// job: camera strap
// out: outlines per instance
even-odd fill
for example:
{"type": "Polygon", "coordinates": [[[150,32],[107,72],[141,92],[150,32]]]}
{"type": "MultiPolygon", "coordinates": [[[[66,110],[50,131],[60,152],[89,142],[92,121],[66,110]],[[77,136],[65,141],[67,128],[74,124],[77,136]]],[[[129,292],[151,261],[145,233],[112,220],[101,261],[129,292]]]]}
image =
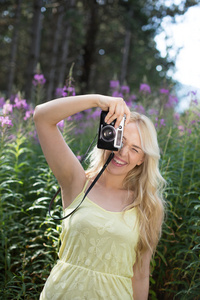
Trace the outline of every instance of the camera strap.
{"type": "MultiPolygon", "coordinates": [[[[60,218],[56,218],[52,216],[51,211],[52,206],[55,199],[60,192],[61,190],[61,188],[59,188],[51,200],[50,204],[49,205],[49,213],[50,217],[54,219],[55,220],[63,220],[67,218],[73,214],[80,206],[83,202],[87,195],[93,187],[100,177],[110,162],[114,156],[114,155],[113,151],[109,156],[106,162],[91,184],[86,191],[84,196],[80,203],[67,215],[64,217],[60,218]]],[[[96,135],[94,139],[88,148],[85,154],[81,160],[80,162],[82,163],[85,159],[89,150],[91,147],[93,143],[96,138],[96,135]]]]}

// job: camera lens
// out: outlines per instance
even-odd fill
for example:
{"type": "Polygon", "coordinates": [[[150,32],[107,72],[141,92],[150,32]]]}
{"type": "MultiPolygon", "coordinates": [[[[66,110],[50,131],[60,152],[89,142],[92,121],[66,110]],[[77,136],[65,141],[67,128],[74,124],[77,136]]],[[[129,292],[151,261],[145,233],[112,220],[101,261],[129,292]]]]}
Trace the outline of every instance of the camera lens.
{"type": "Polygon", "coordinates": [[[115,128],[109,125],[108,125],[102,128],[102,139],[107,142],[110,142],[114,140],[116,133],[115,128]]]}

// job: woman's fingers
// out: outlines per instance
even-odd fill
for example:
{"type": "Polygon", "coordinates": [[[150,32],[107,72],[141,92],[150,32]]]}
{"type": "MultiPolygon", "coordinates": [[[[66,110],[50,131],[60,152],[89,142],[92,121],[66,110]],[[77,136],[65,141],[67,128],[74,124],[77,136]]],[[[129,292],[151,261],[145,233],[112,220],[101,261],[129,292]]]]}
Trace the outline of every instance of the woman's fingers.
{"type": "Polygon", "coordinates": [[[130,111],[125,102],[122,98],[114,98],[110,105],[108,113],[105,119],[106,123],[110,124],[110,123],[116,119],[115,128],[118,128],[125,114],[126,116],[126,124],[128,124],[130,117],[130,111]]]}

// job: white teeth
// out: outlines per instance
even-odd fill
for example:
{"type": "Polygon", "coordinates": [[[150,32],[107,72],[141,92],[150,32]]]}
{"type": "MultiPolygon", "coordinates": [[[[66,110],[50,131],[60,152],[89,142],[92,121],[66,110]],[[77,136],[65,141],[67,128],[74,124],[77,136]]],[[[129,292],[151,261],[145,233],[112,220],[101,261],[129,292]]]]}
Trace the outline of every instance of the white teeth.
{"type": "Polygon", "coordinates": [[[114,160],[117,164],[124,165],[127,163],[123,163],[115,158],[114,159],[114,160]]]}

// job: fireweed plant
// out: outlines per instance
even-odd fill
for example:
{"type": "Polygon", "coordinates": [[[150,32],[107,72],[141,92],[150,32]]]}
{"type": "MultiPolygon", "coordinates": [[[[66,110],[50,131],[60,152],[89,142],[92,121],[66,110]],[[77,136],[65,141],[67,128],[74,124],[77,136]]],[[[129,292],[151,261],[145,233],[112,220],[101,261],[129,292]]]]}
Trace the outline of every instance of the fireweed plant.
{"type": "MultiPolygon", "coordinates": [[[[42,153],[35,130],[32,118],[34,109],[19,93],[7,101],[1,96],[0,101],[0,217],[1,228],[0,267],[0,292],[2,299],[38,299],[44,283],[57,258],[57,252],[60,245],[59,235],[61,228],[61,223],[53,220],[48,216],[48,206],[51,198],[58,187],[57,181],[50,170],[42,153]]],[[[199,150],[200,122],[200,108],[196,92],[192,91],[189,95],[191,104],[188,110],[181,114],[176,112],[177,98],[168,88],[162,87],[157,92],[146,83],[142,83],[134,92],[130,92],[129,85],[120,86],[119,81],[113,79],[110,83],[110,94],[114,96],[122,96],[131,109],[147,115],[151,118],[157,129],[161,155],[160,167],[163,175],[167,182],[165,197],[167,203],[166,212],[166,218],[161,239],[155,256],[152,262],[152,274],[150,278],[150,292],[149,299],[156,300],[182,299],[193,300],[199,299],[200,281],[200,184],[199,178],[200,162],[199,150]]],[[[88,146],[97,132],[100,112],[98,109],[91,109],[68,118],[67,123],[63,119],[58,125],[65,138],[79,158],[84,154],[88,146]]],[[[40,73],[35,75],[33,81],[35,99],[33,103],[37,104],[44,101],[45,77],[40,73]]],[[[56,97],[75,95],[71,73],[64,88],[57,88],[56,97]]],[[[53,208],[54,215],[60,216],[62,212],[60,197],[59,196],[53,208]]]]}

